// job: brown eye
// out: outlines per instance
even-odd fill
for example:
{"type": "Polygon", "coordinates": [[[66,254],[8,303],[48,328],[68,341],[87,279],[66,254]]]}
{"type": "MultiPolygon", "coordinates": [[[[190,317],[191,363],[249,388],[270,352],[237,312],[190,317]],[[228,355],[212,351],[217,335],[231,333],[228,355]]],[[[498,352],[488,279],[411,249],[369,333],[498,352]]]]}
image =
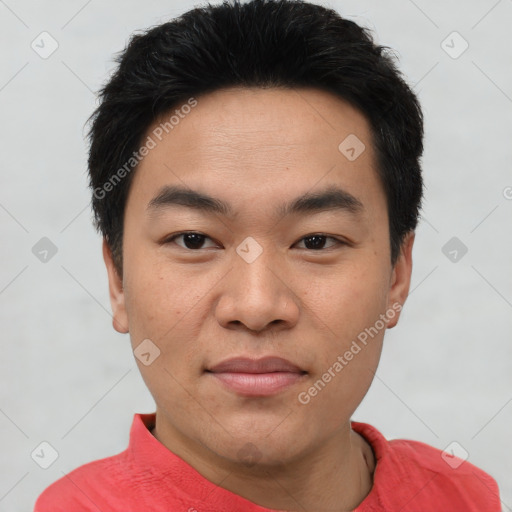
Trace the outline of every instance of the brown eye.
{"type": "MultiPolygon", "coordinates": [[[[175,235],[171,238],[166,241],[166,244],[173,243],[185,249],[194,250],[198,250],[206,248],[204,245],[207,240],[211,240],[209,237],[201,233],[193,232],[186,232],[184,233],[180,233],[175,235]]],[[[212,245],[209,247],[215,246],[212,241],[212,245]]]]}
{"type": "Polygon", "coordinates": [[[330,236],[318,234],[314,234],[303,238],[299,243],[303,243],[305,245],[299,248],[304,248],[310,250],[320,250],[332,247],[338,244],[342,244],[343,242],[330,236]],[[326,247],[327,241],[330,241],[334,242],[326,247]]]}

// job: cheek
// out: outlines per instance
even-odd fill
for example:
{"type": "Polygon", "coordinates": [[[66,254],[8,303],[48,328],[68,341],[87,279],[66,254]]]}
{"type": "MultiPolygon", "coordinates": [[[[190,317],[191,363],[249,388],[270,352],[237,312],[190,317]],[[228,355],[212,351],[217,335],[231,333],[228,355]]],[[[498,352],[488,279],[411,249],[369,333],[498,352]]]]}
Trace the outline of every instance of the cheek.
{"type": "Polygon", "coordinates": [[[130,324],[130,333],[133,340],[141,336],[156,340],[161,339],[180,319],[189,308],[187,302],[192,301],[192,293],[187,297],[187,292],[184,293],[178,279],[171,280],[166,276],[154,269],[149,272],[144,272],[144,267],[140,267],[130,273],[130,278],[125,288],[125,297],[130,324]]]}
{"type": "Polygon", "coordinates": [[[156,362],[158,366],[163,366],[174,374],[186,377],[187,368],[197,367],[197,358],[201,351],[198,345],[202,328],[208,317],[208,295],[212,288],[212,283],[217,281],[219,277],[191,271],[178,266],[172,266],[167,262],[148,254],[138,259],[141,263],[126,267],[127,282],[125,288],[125,297],[130,325],[130,336],[134,350],[143,339],[150,339],[162,353],[156,362]]]}
{"type": "Polygon", "coordinates": [[[386,307],[389,288],[389,278],[386,269],[380,268],[377,260],[370,264],[352,265],[342,269],[335,273],[319,287],[310,289],[308,293],[308,302],[318,316],[332,332],[331,337],[334,336],[343,342],[358,336],[359,332],[374,324],[386,307]]]}
{"type": "Polygon", "coordinates": [[[125,290],[128,314],[130,318],[131,332],[144,330],[144,336],[160,337],[185,315],[199,300],[203,294],[201,281],[189,276],[183,268],[169,263],[160,252],[141,243],[126,241],[125,273],[126,277],[125,290]]]}
{"type": "Polygon", "coordinates": [[[385,325],[379,316],[386,312],[387,278],[383,272],[368,272],[352,268],[350,272],[338,275],[330,281],[323,290],[309,291],[310,305],[314,304],[315,331],[321,330],[322,334],[317,340],[321,347],[317,345],[315,371],[307,387],[302,390],[300,404],[296,405],[299,410],[307,410],[311,414],[322,419],[322,423],[328,428],[334,430],[348,417],[354,412],[368,391],[379,362],[385,330],[385,325]]]}
{"type": "MultiPolygon", "coordinates": [[[[362,401],[370,386],[377,368],[382,344],[381,340],[376,337],[366,347],[359,343],[358,353],[349,352],[353,355],[349,361],[346,356],[346,350],[335,353],[328,364],[322,368],[321,372],[313,377],[308,386],[300,390],[295,402],[295,407],[297,411],[317,419],[317,423],[323,425],[323,429],[330,432],[335,432],[355,411],[362,401]],[[342,360],[337,360],[339,355],[342,360]]],[[[314,435],[314,425],[312,425],[310,435],[314,435]]],[[[304,428],[308,428],[307,422],[304,428]]]]}

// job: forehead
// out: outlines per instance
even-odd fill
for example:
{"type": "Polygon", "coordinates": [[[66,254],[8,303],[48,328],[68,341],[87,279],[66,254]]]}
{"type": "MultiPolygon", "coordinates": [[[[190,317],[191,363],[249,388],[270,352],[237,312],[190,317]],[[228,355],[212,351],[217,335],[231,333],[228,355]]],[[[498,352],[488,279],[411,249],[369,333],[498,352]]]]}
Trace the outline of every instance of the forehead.
{"type": "Polygon", "coordinates": [[[144,140],[151,138],[155,144],[139,165],[130,192],[144,198],[147,205],[162,186],[176,184],[196,190],[201,190],[217,197],[231,197],[231,203],[241,208],[248,205],[248,201],[258,200],[262,205],[266,200],[291,199],[317,187],[340,186],[365,203],[382,202],[383,194],[377,175],[370,127],[364,115],[347,103],[330,93],[314,89],[261,89],[233,88],[218,91],[195,98],[196,104],[193,108],[180,109],[180,104],[160,118],[147,130],[144,140]]]}
{"type": "MultiPolygon", "coordinates": [[[[300,151],[300,146],[308,147],[314,144],[322,146],[322,150],[351,134],[357,135],[369,143],[370,132],[367,120],[361,112],[343,100],[330,93],[315,89],[291,89],[231,88],[217,91],[198,97],[197,104],[187,115],[172,116],[173,111],[178,113],[187,103],[178,104],[173,110],[161,116],[148,130],[148,135],[160,126],[164,128],[163,138],[172,145],[171,137],[165,137],[171,133],[180,137],[180,147],[185,150],[219,146],[243,149],[247,153],[256,150],[261,143],[268,149],[277,151],[286,145],[300,151]],[[165,130],[164,124],[172,117],[175,125],[165,130]]],[[[334,149],[338,155],[338,144],[334,144],[334,149]]]]}

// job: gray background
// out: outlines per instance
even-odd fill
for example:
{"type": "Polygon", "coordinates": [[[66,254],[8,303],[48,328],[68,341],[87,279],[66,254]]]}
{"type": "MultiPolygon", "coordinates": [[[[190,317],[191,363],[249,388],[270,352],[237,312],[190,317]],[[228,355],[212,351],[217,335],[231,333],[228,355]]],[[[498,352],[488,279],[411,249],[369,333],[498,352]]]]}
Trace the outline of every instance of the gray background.
{"type": "MultiPolygon", "coordinates": [[[[133,412],[151,412],[155,407],[139,376],[127,338],[112,330],[106,276],[101,256],[100,238],[92,228],[86,177],[86,150],[84,123],[96,105],[95,92],[110,74],[113,53],[123,49],[131,33],[175,16],[195,5],[191,2],[152,0],[115,2],[0,0],[1,66],[0,70],[1,156],[0,222],[2,231],[0,285],[2,347],[0,365],[3,384],[0,389],[0,511],[30,510],[38,494],[49,484],[80,464],[124,450],[133,412]],[[45,471],[30,456],[43,440],[48,442],[58,451],[58,459],[45,471]],[[48,31],[60,46],[45,60],[30,47],[42,31],[48,31]],[[42,237],[48,237],[58,250],[41,262],[31,250],[42,237]]],[[[415,246],[412,290],[398,327],[387,333],[382,362],[370,392],[353,418],[376,425],[388,438],[414,438],[443,449],[455,440],[469,453],[469,460],[492,474],[500,484],[504,510],[512,510],[512,464],[510,436],[512,421],[512,266],[512,1],[359,0],[322,3],[375,30],[378,41],[395,49],[400,57],[400,66],[419,95],[426,116],[426,149],[423,162],[427,196],[415,246]],[[456,246],[441,250],[452,237],[457,237],[456,246]],[[459,56],[465,42],[451,32],[457,31],[470,47],[459,56]],[[469,249],[463,257],[461,242],[469,249]]]]}

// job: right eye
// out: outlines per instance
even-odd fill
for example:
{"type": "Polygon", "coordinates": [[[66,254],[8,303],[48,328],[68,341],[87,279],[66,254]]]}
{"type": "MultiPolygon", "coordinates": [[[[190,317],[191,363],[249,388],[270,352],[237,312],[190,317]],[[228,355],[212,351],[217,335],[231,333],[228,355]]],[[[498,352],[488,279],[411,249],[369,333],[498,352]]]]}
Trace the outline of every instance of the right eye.
{"type": "Polygon", "coordinates": [[[213,243],[210,247],[215,247],[216,245],[209,237],[201,233],[197,232],[181,232],[173,235],[169,238],[164,241],[163,244],[166,245],[174,242],[179,246],[185,249],[192,250],[198,250],[203,249],[208,247],[204,247],[205,240],[209,240],[213,243]],[[176,240],[181,240],[181,243],[180,243],[176,240]]]}

